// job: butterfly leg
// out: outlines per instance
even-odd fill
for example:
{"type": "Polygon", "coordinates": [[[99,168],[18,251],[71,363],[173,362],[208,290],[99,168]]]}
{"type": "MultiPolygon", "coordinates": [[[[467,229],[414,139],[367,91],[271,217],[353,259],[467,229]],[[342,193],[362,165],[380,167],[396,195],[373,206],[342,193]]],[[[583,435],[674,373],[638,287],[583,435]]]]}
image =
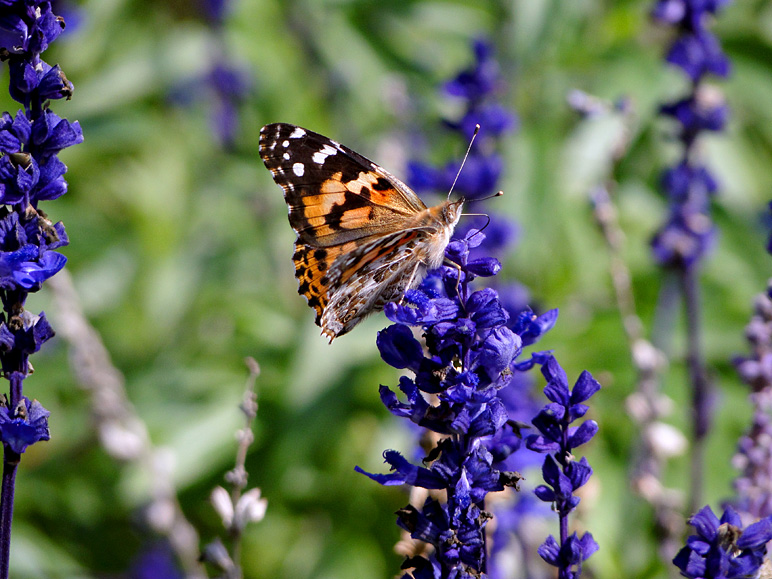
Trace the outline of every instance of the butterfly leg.
{"type": "Polygon", "coordinates": [[[446,258],[442,264],[455,268],[457,271],[455,289],[456,296],[459,296],[460,281],[462,270],[460,265],[446,258]]]}
{"type": "Polygon", "coordinates": [[[404,301],[406,292],[410,289],[414,281],[419,268],[423,265],[419,262],[413,269],[403,292],[398,303],[401,307],[404,301]]]}

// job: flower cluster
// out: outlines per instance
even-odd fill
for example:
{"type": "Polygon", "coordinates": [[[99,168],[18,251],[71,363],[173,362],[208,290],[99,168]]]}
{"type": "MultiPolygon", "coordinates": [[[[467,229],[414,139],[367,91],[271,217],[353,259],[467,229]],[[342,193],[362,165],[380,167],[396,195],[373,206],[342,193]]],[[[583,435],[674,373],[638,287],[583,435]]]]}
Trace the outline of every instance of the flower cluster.
{"type": "MultiPolygon", "coordinates": [[[[6,1],[0,5],[0,58],[8,62],[11,96],[24,107],[14,115],[6,112],[0,118],[0,203],[4,206],[0,211],[0,292],[4,313],[0,328],[0,361],[4,375],[11,383],[9,409],[17,409],[22,399],[22,382],[29,371],[28,355],[36,351],[53,333],[42,312],[38,317],[23,309],[27,295],[39,289],[44,281],[64,267],[66,258],[54,250],[69,243],[62,223],[52,223],[38,206],[39,202],[56,199],[68,191],[64,176],[67,167],[58,159],[58,153],[67,147],[80,143],[83,139],[79,124],[62,119],[47,107],[49,101],[72,96],[72,86],[58,66],[50,66],[41,59],[41,54],[59,35],[65,26],[63,20],[52,13],[50,2],[6,1]]],[[[22,451],[26,445],[13,444],[14,448],[22,451]]]]}
{"type": "Polygon", "coordinates": [[[56,199],[68,191],[64,175],[67,169],[58,157],[59,151],[83,141],[80,125],[58,117],[49,107],[49,101],[71,97],[73,88],[59,66],[49,66],[40,56],[64,29],[64,20],[53,13],[50,1],[2,0],[0,4],[0,59],[8,64],[11,97],[23,106],[16,114],[4,113],[0,117],[0,267],[0,298],[3,310],[0,320],[0,365],[3,375],[10,383],[10,394],[0,406],[0,437],[4,445],[4,476],[2,481],[0,531],[0,576],[7,577],[16,466],[27,447],[40,440],[49,440],[48,413],[37,401],[31,401],[23,395],[23,381],[31,371],[28,357],[55,334],[43,314],[35,315],[24,308],[29,293],[39,290],[43,282],[55,274],[65,265],[66,258],[55,250],[68,244],[68,239],[62,223],[52,223],[38,206],[40,202],[56,199]]]}
{"type": "Polygon", "coordinates": [[[678,553],[673,562],[680,569],[683,576],[693,579],[737,579],[756,577],[763,562],[766,551],[766,543],[772,539],[772,517],[765,518],[744,529],[739,515],[729,506],[719,520],[710,508],[706,506],[690,519],[690,523],[698,533],[687,538],[687,545],[678,553]]]}
{"type": "Polygon", "coordinates": [[[598,550],[598,545],[588,531],[580,539],[575,532],[568,536],[568,515],[576,508],[581,500],[573,493],[588,481],[593,472],[585,457],[575,462],[572,452],[574,448],[589,442],[598,430],[597,422],[588,419],[577,426],[570,425],[583,417],[589,409],[584,403],[600,389],[599,383],[586,371],[581,374],[574,386],[570,390],[566,374],[553,356],[547,355],[542,364],[542,372],[547,381],[544,392],[550,401],[533,420],[533,425],[540,433],[527,436],[526,445],[530,450],[547,453],[541,470],[546,484],[539,486],[534,492],[543,501],[552,504],[559,517],[560,525],[560,543],[551,534],[538,550],[541,557],[549,564],[558,568],[560,579],[574,579],[581,575],[582,562],[598,550]]]}
{"type": "Polygon", "coordinates": [[[715,87],[705,85],[703,80],[709,73],[723,78],[729,74],[729,63],[716,38],[706,27],[709,20],[728,0],[658,0],[651,14],[657,21],[677,28],[678,34],[665,57],[667,61],[681,70],[691,82],[692,92],[684,98],[661,106],[661,114],[676,119],[680,128],[679,138],[683,146],[682,160],[662,174],[661,183],[670,200],[670,213],[667,221],[651,240],[654,256],[661,265],[689,269],[695,266],[711,248],[715,237],[715,229],[710,218],[710,200],[719,187],[709,169],[698,160],[694,146],[698,136],[705,131],[721,131],[726,123],[729,112],[721,94],[715,87]]]}
{"type": "Polygon", "coordinates": [[[212,30],[212,58],[208,68],[201,74],[187,80],[175,87],[171,95],[173,101],[187,105],[198,99],[206,99],[211,107],[210,116],[210,124],[213,133],[223,147],[229,148],[234,145],[239,125],[239,108],[249,94],[252,84],[251,76],[248,70],[228,56],[224,36],[223,25],[230,10],[231,1],[227,0],[202,0],[201,7],[204,18],[212,30]]]}
{"type": "Polygon", "coordinates": [[[733,362],[740,377],[751,389],[750,399],[754,409],[751,427],[739,440],[737,453],[733,459],[733,463],[741,472],[734,484],[738,500],[736,505],[737,509],[755,519],[772,515],[772,451],[768,443],[772,435],[772,347],[772,280],[767,293],[758,295],[755,301],[754,313],[744,333],[751,347],[751,355],[746,357],[736,357],[733,362]]]}
{"type": "MultiPolygon", "coordinates": [[[[454,159],[437,168],[427,162],[411,161],[408,165],[408,182],[417,192],[448,192],[455,185],[454,190],[469,202],[494,194],[497,190],[504,168],[504,160],[498,152],[500,139],[506,134],[516,130],[519,122],[516,114],[496,100],[506,84],[492,46],[487,40],[479,39],[473,42],[475,61],[473,66],[460,72],[444,85],[444,92],[448,97],[461,100],[463,112],[459,120],[444,120],[444,125],[467,143],[474,133],[477,124],[481,128],[459,175],[462,159],[454,159]]],[[[513,222],[500,216],[492,215],[486,227],[486,242],[482,249],[487,254],[499,254],[513,242],[517,234],[517,228],[513,222]]],[[[481,227],[479,220],[470,219],[460,226],[459,232],[481,227]]]]}
{"type": "MultiPolygon", "coordinates": [[[[475,64],[472,68],[462,71],[444,86],[446,94],[463,100],[465,109],[460,121],[444,121],[447,127],[463,136],[468,142],[479,123],[481,129],[477,144],[471,150],[463,171],[456,182],[456,188],[465,199],[474,200],[494,193],[504,166],[501,156],[495,152],[497,140],[506,133],[516,128],[517,118],[511,111],[494,100],[504,84],[492,46],[486,41],[478,40],[474,42],[475,64]]],[[[439,168],[420,162],[411,162],[408,167],[409,182],[418,191],[449,191],[456,178],[461,161],[456,159],[439,168]]]]}
{"type": "Polygon", "coordinates": [[[469,251],[482,242],[484,235],[474,229],[462,239],[451,241],[445,256],[457,266],[444,266],[428,275],[419,288],[406,292],[404,304],[390,303],[385,308],[387,317],[395,323],[378,334],[377,344],[383,360],[397,368],[410,370],[415,377],[400,377],[399,389],[407,401],[401,401],[396,392],[385,386],[380,387],[381,399],[390,412],[442,436],[423,462],[429,466],[416,466],[396,451],[386,451],[383,456],[393,471],[384,475],[361,472],[384,485],[404,484],[444,492],[445,501],[431,496],[419,507],[410,505],[398,512],[398,524],[415,539],[431,544],[435,550],[429,557],[417,556],[408,559],[403,567],[414,569],[404,577],[424,578],[455,577],[477,577],[486,572],[485,527],[491,516],[485,509],[484,499],[488,493],[516,486],[521,477],[516,472],[501,470],[498,466],[520,447],[520,439],[500,395],[511,382],[515,373],[531,367],[539,360],[516,362],[525,344],[534,342],[554,321],[553,311],[541,318],[528,312],[520,315],[510,330],[510,316],[502,306],[496,292],[489,288],[473,290],[470,284],[477,277],[490,277],[499,272],[500,264],[493,258],[470,258],[469,251]],[[414,335],[411,325],[422,328],[426,349],[414,335]]]}

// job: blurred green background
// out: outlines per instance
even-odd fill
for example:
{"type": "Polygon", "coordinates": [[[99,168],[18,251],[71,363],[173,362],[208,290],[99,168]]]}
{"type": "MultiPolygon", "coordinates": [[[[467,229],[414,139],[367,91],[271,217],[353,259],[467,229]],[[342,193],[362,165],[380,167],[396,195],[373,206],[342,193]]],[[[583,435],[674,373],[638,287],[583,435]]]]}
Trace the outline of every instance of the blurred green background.
{"type": "MultiPolygon", "coordinates": [[[[351,146],[399,175],[417,150],[407,136],[424,130],[440,152],[459,156],[464,145],[438,132],[440,118],[456,115],[453,103],[439,93],[440,84],[472,64],[471,40],[483,36],[495,44],[508,87],[501,100],[520,115],[521,129],[503,140],[505,197],[488,202],[492,210],[514,217],[522,227],[519,245],[504,261],[503,278],[525,283],[539,308],[561,308],[558,324],[537,346],[553,350],[573,381],[586,368],[604,384],[590,411],[602,430],[585,451],[595,471],[592,488],[572,524],[591,531],[602,548],[585,568],[587,577],[666,578],[671,571],[658,560],[650,508],[629,491],[628,474],[637,432],[622,409],[635,378],[609,279],[608,253],[592,219],[586,191],[607,172],[605,151],[619,128],[612,121],[581,124],[565,102],[574,87],[608,99],[629,96],[638,115],[629,153],[616,169],[616,195],[638,307],[646,325],[652,322],[663,278],[648,252],[648,241],[668,209],[657,188],[658,174],[679,155],[672,124],[656,116],[658,104],[687,93],[687,83],[661,60],[672,33],[649,22],[650,0],[516,0],[509,2],[390,0],[235,0],[218,45],[253,74],[253,90],[240,111],[240,126],[234,150],[225,150],[211,134],[207,99],[182,108],[168,99],[174,88],[208,69],[218,46],[195,4],[184,1],[95,0],[79,3],[80,19],[43,57],[60,64],[76,88],[72,101],[52,103],[53,111],[82,125],[86,143],[63,152],[71,190],[63,199],[43,206],[53,221],[64,221],[72,244],[64,251],[86,315],[100,333],[154,444],[168,449],[182,509],[206,542],[223,532],[207,498],[236,458],[235,432],[243,420],[238,410],[247,374],[242,358],[253,355],[261,365],[256,439],[248,458],[249,481],[269,500],[266,518],[245,533],[243,561],[245,577],[384,579],[397,575],[402,558],[392,552],[399,535],[393,512],[408,500],[400,488],[385,488],[354,472],[355,465],[381,473],[383,449],[410,450],[410,436],[379,402],[378,384],[395,385],[400,374],[380,361],[374,336],[388,321],[379,313],[328,347],[296,287],[291,262],[293,237],[280,191],[258,158],[258,131],[264,123],[282,121],[303,125],[351,146]]],[[[722,234],[702,273],[705,352],[720,391],[705,475],[707,498],[714,508],[731,494],[731,455],[751,415],[745,394],[728,360],[748,349],[742,338],[754,295],[765,288],[770,265],[760,218],[772,190],[772,2],[744,0],[728,5],[713,27],[735,67],[729,81],[718,81],[733,111],[727,132],[702,139],[702,153],[722,182],[714,213],[722,234]]],[[[75,381],[63,339],[54,339],[32,360],[36,370],[24,390],[51,411],[51,441],[31,448],[23,458],[18,478],[11,567],[14,577],[124,577],[152,539],[141,514],[153,485],[141,468],[115,462],[98,443],[88,395],[75,381]]],[[[675,320],[663,390],[675,401],[671,422],[687,432],[689,412],[681,318],[675,320]]],[[[55,328],[60,314],[46,289],[28,301],[32,311],[46,310],[55,328]]],[[[686,489],[687,458],[669,462],[665,482],[686,489]]],[[[539,483],[531,475],[522,492],[539,483]]],[[[4,109],[17,110],[6,97],[4,109]]]]}

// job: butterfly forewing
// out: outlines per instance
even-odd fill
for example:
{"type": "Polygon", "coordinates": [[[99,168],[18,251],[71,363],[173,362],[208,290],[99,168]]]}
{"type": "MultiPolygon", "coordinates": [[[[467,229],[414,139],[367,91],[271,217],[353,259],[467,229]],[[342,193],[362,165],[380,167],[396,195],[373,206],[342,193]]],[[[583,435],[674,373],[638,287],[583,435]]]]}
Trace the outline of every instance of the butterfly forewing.
{"type": "Polygon", "coordinates": [[[399,297],[409,284],[417,282],[427,263],[437,264],[437,255],[441,256],[457,221],[461,202],[440,205],[454,205],[451,218],[437,208],[428,209],[406,185],[381,167],[348,148],[319,134],[290,124],[279,123],[264,126],[260,135],[260,155],[276,182],[282,187],[289,210],[289,222],[298,235],[293,256],[300,292],[316,312],[316,322],[330,339],[347,332],[371,311],[382,308],[385,302],[399,297]]]}
{"type": "Polygon", "coordinates": [[[266,125],[261,132],[260,153],[266,166],[273,173],[274,179],[283,189],[288,206],[290,223],[302,242],[320,246],[329,246],[391,231],[409,217],[427,208],[414,193],[380,167],[357,153],[317,133],[293,125],[281,124],[266,125]]]}

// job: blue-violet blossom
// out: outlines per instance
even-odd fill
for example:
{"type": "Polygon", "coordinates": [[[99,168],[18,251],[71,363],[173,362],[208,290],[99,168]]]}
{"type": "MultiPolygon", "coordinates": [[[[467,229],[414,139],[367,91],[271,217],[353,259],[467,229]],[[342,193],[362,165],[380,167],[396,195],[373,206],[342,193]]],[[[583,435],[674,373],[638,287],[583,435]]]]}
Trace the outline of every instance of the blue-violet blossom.
{"type": "Polygon", "coordinates": [[[235,145],[239,127],[239,108],[248,96],[252,88],[252,79],[248,68],[237,62],[228,55],[224,30],[225,20],[232,6],[232,2],[228,0],[201,0],[201,10],[205,20],[211,30],[211,59],[206,70],[200,74],[184,80],[174,87],[170,96],[172,101],[184,105],[188,105],[197,100],[206,100],[210,107],[209,120],[212,132],[223,147],[230,149],[235,145]]]}
{"type": "Polygon", "coordinates": [[[418,289],[406,291],[405,304],[391,303],[385,307],[386,316],[395,323],[379,333],[377,343],[383,360],[397,368],[410,370],[414,376],[401,376],[399,383],[405,402],[387,385],[380,388],[381,401],[394,414],[443,436],[424,460],[424,466],[416,466],[396,451],[386,451],[383,456],[393,471],[388,474],[372,474],[356,469],[383,485],[410,485],[444,492],[444,502],[433,494],[420,506],[409,505],[398,512],[398,525],[410,533],[412,538],[431,544],[435,550],[427,557],[417,555],[405,560],[406,578],[484,577],[487,565],[485,527],[491,516],[485,509],[486,494],[517,486],[520,474],[496,467],[521,446],[516,423],[510,418],[500,394],[511,383],[514,373],[530,368],[541,359],[517,362],[524,344],[533,343],[554,322],[554,312],[540,316],[522,313],[511,330],[508,326],[510,314],[502,307],[495,289],[472,290],[471,283],[475,278],[495,276],[501,267],[494,258],[470,258],[469,251],[481,243],[484,235],[475,229],[449,244],[445,255],[456,267],[446,265],[430,273],[418,289]],[[416,338],[411,326],[420,327],[426,347],[416,338]]]}
{"type": "MultiPolygon", "coordinates": [[[[439,167],[425,162],[415,161],[408,162],[408,182],[417,192],[448,192],[455,181],[454,191],[471,202],[495,193],[498,189],[504,167],[504,160],[498,152],[500,138],[517,129],[519,121],[515,113],[497,101],[506,83],[491,43],[483,39],[473,41],[474,65],[460,72],[444,85],[444,93],[448,96],[461,101],[463,112],[459,120],[444,119],[444,125],[467,143],[474,133],[476,125],[480,125],[480,131],[460,173],[461,159],[454,159],[439,167]]],[[[494,214],[486,228],[486,240],[480,252],[498,255],[514,241],[517,235],[517,226],[510,220],[494,214]]],[[[469,219],[457,229],[461,236],[468,230],[482,227],[480,220],[469,219]]]]}
{"type": "Polygon", "coordinates": [[[717,40],[707,27],[707,20],[726,4],[728,0],[658,0],[652,11],[653,19],[677,29],[678,33],[665,58],[667,62],[679,68],[691,81],[692,92],[680,100],[663,105],[660,110],[661,114],[675,119],[679,126],[679,138],[683,147],[682,158],[676,165],[666,170],[661,177],[661,185],[670,202],[670,212],[667,221],[653,237],[652,248],[655,258],[661,265],[688,270],[696,266],[713,245],[716,233],[710,214],[710,201],[718,188],[717,182],[707,167],[698,160],[694,145],[699,135],[706,131],[722,131],[727,121],[728,109],[717,88],[705,85],[704,78],[709,74],[725,78],[729,73],[729,63],[717,40]]]}
{"type": "Polygon", "coordinates": [[[692,579],[740,579],[756,577],[763,562],[766,551],[766,543],[772,540],[772,517],[765,518],[744,528],[740,517],[731,507],[727,507],[719,521],[710,507],[706,506],[690,519],[690,523],[698,533],[688,537],[687,544],[676,556],[673,561],[680,570],[682,576],[692,579]]]}
{"type": "Polygon", "coordinates": [[[59,66],[50,66],[40,56],[64,29],[64,20],[53,13],[50,2],[29,0],[0,0],[0,60],[7,62],[9,73],[9,93],[22,107],[15,115],[5,111],[0,117],[0,274],[0,298],[3,310],[0,320],[0,366],[3,375],[10,383],[9,395],[0,406],[0,434],[4,447],[4,465],[0,498],[0,577],[8,577],[11,523],[16,467],[27,447],[37,441],[49,439],[48,412],[38,403],[23,396],[23,382],[30,372],[29,355],[37,351],[54,333],[44,314],[36,315],[24,309],[28,294],[39,290],[43,282],[58,272],[65,264],[66,258],[55,250],[68,244],[68,239],[62,224],[51,222],[39,206],[40,202],[54,200],[67,192],[66,165],[58,158],[59,151],[83,141],[80,125],[59,117],[49,107],[50,101],[71,97],[73,88],[59,66]]]}
{"type": "Polygon", "coordinates": [[[573,493],[588,481],[593,472],[585,457],[576,462],[572,450],[588,442],[598,431],[597,422],[588,419],[577,426],[570,425],[586,414],[589,409],[585,402],[600,389],[600,385],[586,370],[581,374],[571,390],[565,372],[552,355],[547,354],[542,363],[542,372],[547,381],[544,392],[550,401],[533,420],[533,425],[540,433],[527,436],[526,445],[531,450],[547,453],[542,468],[543,479],[547,484],[535,488],[536,496],[543,501],[552,504],[559,517],[560,531],[560,543],[551,534],[537,551],[545,561],[559,570],[558,579],[575,579],[581,576],[582,563],[597,550],[598,546],[589,531],[580,538],[574,533],[568,536],[568,515],[576,508],[581,500],[573,493]]]}

